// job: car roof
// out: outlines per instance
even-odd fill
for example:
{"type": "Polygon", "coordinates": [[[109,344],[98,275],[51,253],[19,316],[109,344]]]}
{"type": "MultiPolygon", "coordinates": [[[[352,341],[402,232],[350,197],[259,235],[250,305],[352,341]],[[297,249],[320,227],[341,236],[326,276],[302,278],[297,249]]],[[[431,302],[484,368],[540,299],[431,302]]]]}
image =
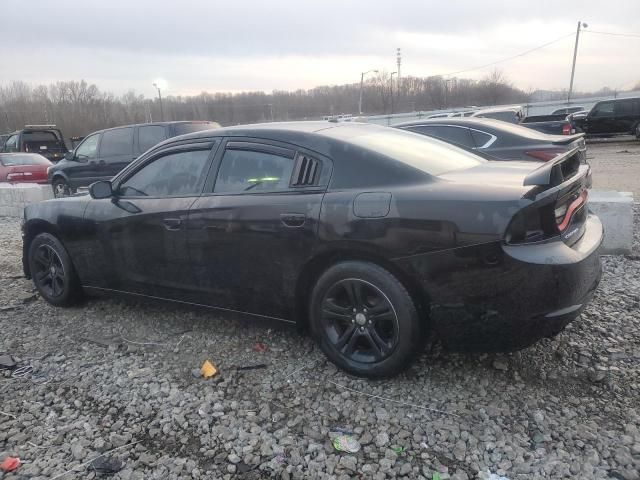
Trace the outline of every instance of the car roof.
{"type": "Polygon", "coordinates": [[[133,124],[123,125],[103,129],[92,132],[86,135],[85,138],[91,135],[107,131],[125,128],[137,127],[144,126],[163,126],[183,124],[206,124],[219,125],[216,121],[200,120],[186,120],[184,121],[176,121],[154,122],[133,124]]]}

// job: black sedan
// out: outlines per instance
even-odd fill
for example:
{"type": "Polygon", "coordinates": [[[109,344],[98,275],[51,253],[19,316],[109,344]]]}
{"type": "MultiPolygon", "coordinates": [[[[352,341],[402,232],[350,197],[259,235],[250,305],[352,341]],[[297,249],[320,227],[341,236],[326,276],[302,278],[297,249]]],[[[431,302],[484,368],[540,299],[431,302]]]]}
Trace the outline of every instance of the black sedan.
{"type": "Polygon", "coordinates": [[[453,119],[449,118],[437,120],[420,120],[394,125],[394,127],[437,138],[456,145],[481,152],[490,158],[498,160],[519,160],[548,161],[577,147],[582,162],[586,162],[586,146],[583,134],[567,135],[550,135],[528,128],[498,120],[481,118],[453,119]]]}
{"type": "Polygon", "coordinates": [[[23,229],[25,274],[33,279],[43,298],[57,306],[71,305],[84,293],[122,293],[206,306],[292,322],[308,327],[326,355],[341,368],[361,376],[390,376],[409,366],[431,334],[455,350],[516,350],[560,331],[583,310],[598,284],[601,270],[598,253],[604,232],[598,219],[587,211],[586,166],[580,163],[575,149],[551,162],[491,162],[443,142],[397,129],[357,123],[304,122],[223,128],[169,139],[148,151],[111,180],[92,183],[89,195],[56,199],[26,207],[23,229]]]}

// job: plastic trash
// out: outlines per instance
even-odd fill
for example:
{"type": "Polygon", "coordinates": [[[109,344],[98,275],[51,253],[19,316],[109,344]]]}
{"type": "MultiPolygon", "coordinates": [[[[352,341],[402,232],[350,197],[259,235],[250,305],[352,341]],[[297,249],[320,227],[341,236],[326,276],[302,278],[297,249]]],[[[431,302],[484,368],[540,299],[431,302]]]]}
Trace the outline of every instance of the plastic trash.
{"type": "Polygon", "coordinates": [[[404,448],[400,446],[396,446],[398,447],[392,447],[392,450],[398,455],[400,455],[404,450],[404,448]]]}
{"type": "Polygon", "coordinates": [[[253,351],[260,353],[262,353],[266,352],[268,348],[266,344],[260,342],[256,342],[253,347],[253,351]]]}
{"type": "Polygon", "coordinates": [[[214,365],[211,361],[207,360],[205,360],[201,367],[200,371],[203,378],[207,379],[210,378],[214,377],[218,372],[217,368],[214,365]]]}
{"type": "Polygon", "coordinates": [[[339,435],[334,438],[333,443],[334,448],[338,451],[349,453],[355,453],[359,451],[361,447],[360,443],[356,439],[349,435],[339,435]]]}
{"type": "Polygon", "coordinates": [[[21,462],[19,458],[15,457],[6,457],[0,464],[0,470],[3,472],[10,472],[14,471],[20,466],[21,462]]]}

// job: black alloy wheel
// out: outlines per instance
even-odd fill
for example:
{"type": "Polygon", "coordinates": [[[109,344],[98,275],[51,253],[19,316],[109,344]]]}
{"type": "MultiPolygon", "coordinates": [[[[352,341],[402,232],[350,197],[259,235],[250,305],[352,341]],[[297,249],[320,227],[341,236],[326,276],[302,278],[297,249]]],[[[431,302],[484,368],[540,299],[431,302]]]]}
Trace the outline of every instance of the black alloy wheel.
{"type": "Polygon", "coordinates": [[[331,266],[318,279],[311,294],[310,325],[313,336],[329,359],[339,367],[354,375],[369,377],[390,377],[409,367],[417,355],[422,351],[427,336],[426,319],[421,319],[415,304],[404,285],[390,272],[374,263],[362,261],[344,261],[331,266]]]}
{"type": "Polygon", "coordinates": [[[388,357],[397,346],[398,338],[398,319],[395,310],[388,297],[377,287],[361,279],[350,278],[335,283],[325,294],[322,304],[322,323],[325,334],[335,349],[352,361],[366,363],[378,362],[388,357]]]}
{"type": "Polygon", "coordinates": [[[54,236],[48,233],[40,233],[30,242],[28,259],[31,276],[40,295],[48,302],[57,306],[68,306],[77,302],[81,296],[82,291],[69,255],[60,241],[54,236]]]}

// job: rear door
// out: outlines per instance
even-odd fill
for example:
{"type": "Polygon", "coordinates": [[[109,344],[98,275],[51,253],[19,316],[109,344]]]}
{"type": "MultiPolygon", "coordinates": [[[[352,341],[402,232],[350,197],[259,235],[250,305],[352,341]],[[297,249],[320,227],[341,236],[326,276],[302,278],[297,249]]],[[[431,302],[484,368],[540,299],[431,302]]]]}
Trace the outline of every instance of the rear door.
{"type": "Polygon", "coordinates": [[[293,315],[294,286],[302,265],[309,259],[315,244],[321,204],[331,170],[331,162],[311,152],[302,151],[292,146],[255,139],[228,139],[220,150],[216,164],[202,197],[198,198],[189,213],[188,228],[188,242],[194,276],[198,283],[197,297],[192,300],[199,303],[272,317],[290,319],[293,315]]]}
{"type": "Polygon", "coordinates": [[[640,105],[638,105],[640,100],[634,99],[622,99],[615,102],[614,106],[615,124],[616,133],[633,133],[635,125],[640,117],[640,105]]]}
{"type": "Polygon", "coordinates": [[[158,152],[117,181],[113,198],[90,201],[84,217],[92,219],[96,226],[95,245],[90,249],[93,277],[84,281],[87,285],[170,299],[183,299],[185,293],[195,286],[189,263],[189,254],[186,243],[186,222],[189,209],[202,191],[217,141],[208,141],[164,149],[158,152]]]}
{"type": "Polygon", "coordinates": [[[133,152],[134,127],[124,127],[104,131],[100,144],[98,164],[101,169],[102,177],[106,179],[110,179],[116,175],[126,166],[138,156],[133,152]]]}

